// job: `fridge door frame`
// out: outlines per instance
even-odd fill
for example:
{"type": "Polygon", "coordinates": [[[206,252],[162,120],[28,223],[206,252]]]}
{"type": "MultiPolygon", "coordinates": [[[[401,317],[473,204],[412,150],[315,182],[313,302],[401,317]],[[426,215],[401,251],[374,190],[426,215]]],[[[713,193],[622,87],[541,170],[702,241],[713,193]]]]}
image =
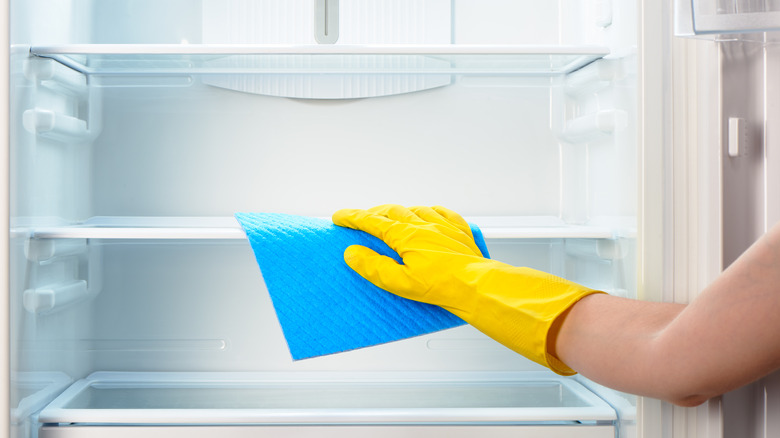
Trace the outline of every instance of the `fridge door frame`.
{"type": "MultiPolygon", "coordinates": [[[[664,301],[683,303],[690,302],[723,271],[723,207],[720,138],[717,122],[720,104],[718,75],[713,73],[712,66],[717,64],[717,45],[712,41],[684,39],[673,37],[672,61],[673,67],[671,86],[672,96],[671,117],[673,125],[669,132],[672,138],[666,167],[670,175],[667,203],[667,221],[671,222],[671,229],[665,236],[669,249],[665,258],[664,301]]],[[[718,438],[723,436],[722,400],[718,396],[697,407],[691,408],[669,406],[665,409],[672,418],[671,429],[674,436],[718,438]]]]}
{"type": "Polygon", "coordinates": [[[9,21],[9,0],[0,0],[0,28],[5,29],[0,34],[0,101],[4,102],[0,117],[0,136],[2,143],[2,152],[0,156],[0,218],[0,227],[5,231],[0,234],[0,279],[2,283],[0,291],[4,297],[0,301],[0,329],[0,346],[2,359],[0,363],[0,374],[2,380],[0,384],[0,410],[3,414],[0,420],[0,437],[10,437],[10,373],[9,286],[9,201],[9,155],[10,151],[9,116],[9,58],[10,54],[9,21]]]}
{"type": "MultiPolygon", "coordinates": [[[[639,29],[640,76],[639,87],[639,114],[640,119],[638,172],[640,188],[638,212],[638,297],[643,300],[688,303],[722,271],[722,185],[720,147],[719,131],[711,128],[718,119],[719,98],[717,77],[712,67],[717,65],[717,46],[713,41],[681,39],[673,36],[674,5],[671,0],[662,2],[642,1],[639,29]]],[[[723,436],[722,404],[719,396],[697,407],[685,408],[642,396],[638,401],[638,437],[696,437],[719,438],[723,436]]]]}

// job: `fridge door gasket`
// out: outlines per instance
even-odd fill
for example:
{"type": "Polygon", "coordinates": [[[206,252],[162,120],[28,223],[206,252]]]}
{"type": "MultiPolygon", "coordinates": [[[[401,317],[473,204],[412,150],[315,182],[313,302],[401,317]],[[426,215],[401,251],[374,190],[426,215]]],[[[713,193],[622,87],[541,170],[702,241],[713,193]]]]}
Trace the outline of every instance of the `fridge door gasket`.
{"type": "Polygon", "coordinates": [[[40,413],[40,422],[87,425],[264,425],[400,425],[404,424],[437,425],[538,425],[542,424],[611,425],[617,418],[614,410],[600,398],[575,381],[548,373],[326,373],[143,373],[96,372],[71,386],[40,413]],[[90,403],[101,405],[95,409],[90,403]]]}

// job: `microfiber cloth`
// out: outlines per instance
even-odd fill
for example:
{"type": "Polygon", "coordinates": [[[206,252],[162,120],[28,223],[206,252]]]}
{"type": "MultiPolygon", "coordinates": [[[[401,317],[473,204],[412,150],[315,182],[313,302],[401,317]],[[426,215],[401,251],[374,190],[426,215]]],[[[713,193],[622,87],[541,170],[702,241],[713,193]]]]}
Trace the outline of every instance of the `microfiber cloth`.
{"type": "MultiPolygon", "coordinates": [[[[343,260],[343,252],[349,245],[360,244],[401,262],[401,258],[382,241],[364,232],[337,226],[327,219],[272,213],[236,213],[235,216],[249,239],[293,359],[298,360],[361,348],[425,334],[466,324],[461,319],[440,307],[413,301],[394,295],[375,286],[354,272],[343,260]]],[[[482,233],[476,226],[471,225],[476,242],[485,257],[489,257],[482,233]]]]}

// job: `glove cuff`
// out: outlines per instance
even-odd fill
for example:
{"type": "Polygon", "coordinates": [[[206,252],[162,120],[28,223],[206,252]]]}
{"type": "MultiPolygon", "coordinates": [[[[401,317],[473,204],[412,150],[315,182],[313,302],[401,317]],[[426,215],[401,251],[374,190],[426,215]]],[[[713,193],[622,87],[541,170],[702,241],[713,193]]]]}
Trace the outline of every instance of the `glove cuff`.
{"type": "Polygon", "coordinates": [[[585,297],[594,294],[603,294],[604,292],[583,287],[580,294],[576,294],[576,298],[562,311],[556,316],[548,327],[545,345],[545,355],[546,363],[540,363],[560,375],[568,376],[576,374],[576,371],[571,368],[562,361],[556,356],[550,352],[556,344],[558,334],[564,318],[573,305],[585,297]]]}
{"type": "Polygon", "coordinates": [[[604,292],[591,289],[550,274],[523,267],[505,267],[491,271],[479,283],[478,298],[469,305],[466,312],[455,312],[459,316],[476,328],[509,348],[561,375],[572,375],[577,373],[552,354],[550,346],[554,345],[558,331],[554,326],[559,317],[581,299],[591,294],[604,292]]]}

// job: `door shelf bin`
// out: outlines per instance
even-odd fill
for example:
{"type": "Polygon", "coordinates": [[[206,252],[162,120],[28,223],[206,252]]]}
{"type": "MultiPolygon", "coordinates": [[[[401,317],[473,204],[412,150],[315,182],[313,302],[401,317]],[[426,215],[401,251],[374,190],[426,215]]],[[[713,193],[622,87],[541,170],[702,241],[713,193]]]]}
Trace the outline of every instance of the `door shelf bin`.
{"type": "Polygon", "coordinates": [[[733,33],[741,34],[774,31],[780,31],[780,3],[774,2],[753,2],[746,0],[735,0],[727,2],[712,0],[675,0],[675,33],[679,36],[708,35],[728,34],[733,33]]]}
{"type": "Polygon", "coordinates": [[[41,412],[40,423],[59,424],[61,428],[115,425],[287,425],[460,425],[549,426],[611,429],[617,415],[610,406],[577,382],[542,372],[465,374],[461,373],[354,373],[350,374],[280,373],[133,373],[97,372],[75,383],[41,412]]]}

